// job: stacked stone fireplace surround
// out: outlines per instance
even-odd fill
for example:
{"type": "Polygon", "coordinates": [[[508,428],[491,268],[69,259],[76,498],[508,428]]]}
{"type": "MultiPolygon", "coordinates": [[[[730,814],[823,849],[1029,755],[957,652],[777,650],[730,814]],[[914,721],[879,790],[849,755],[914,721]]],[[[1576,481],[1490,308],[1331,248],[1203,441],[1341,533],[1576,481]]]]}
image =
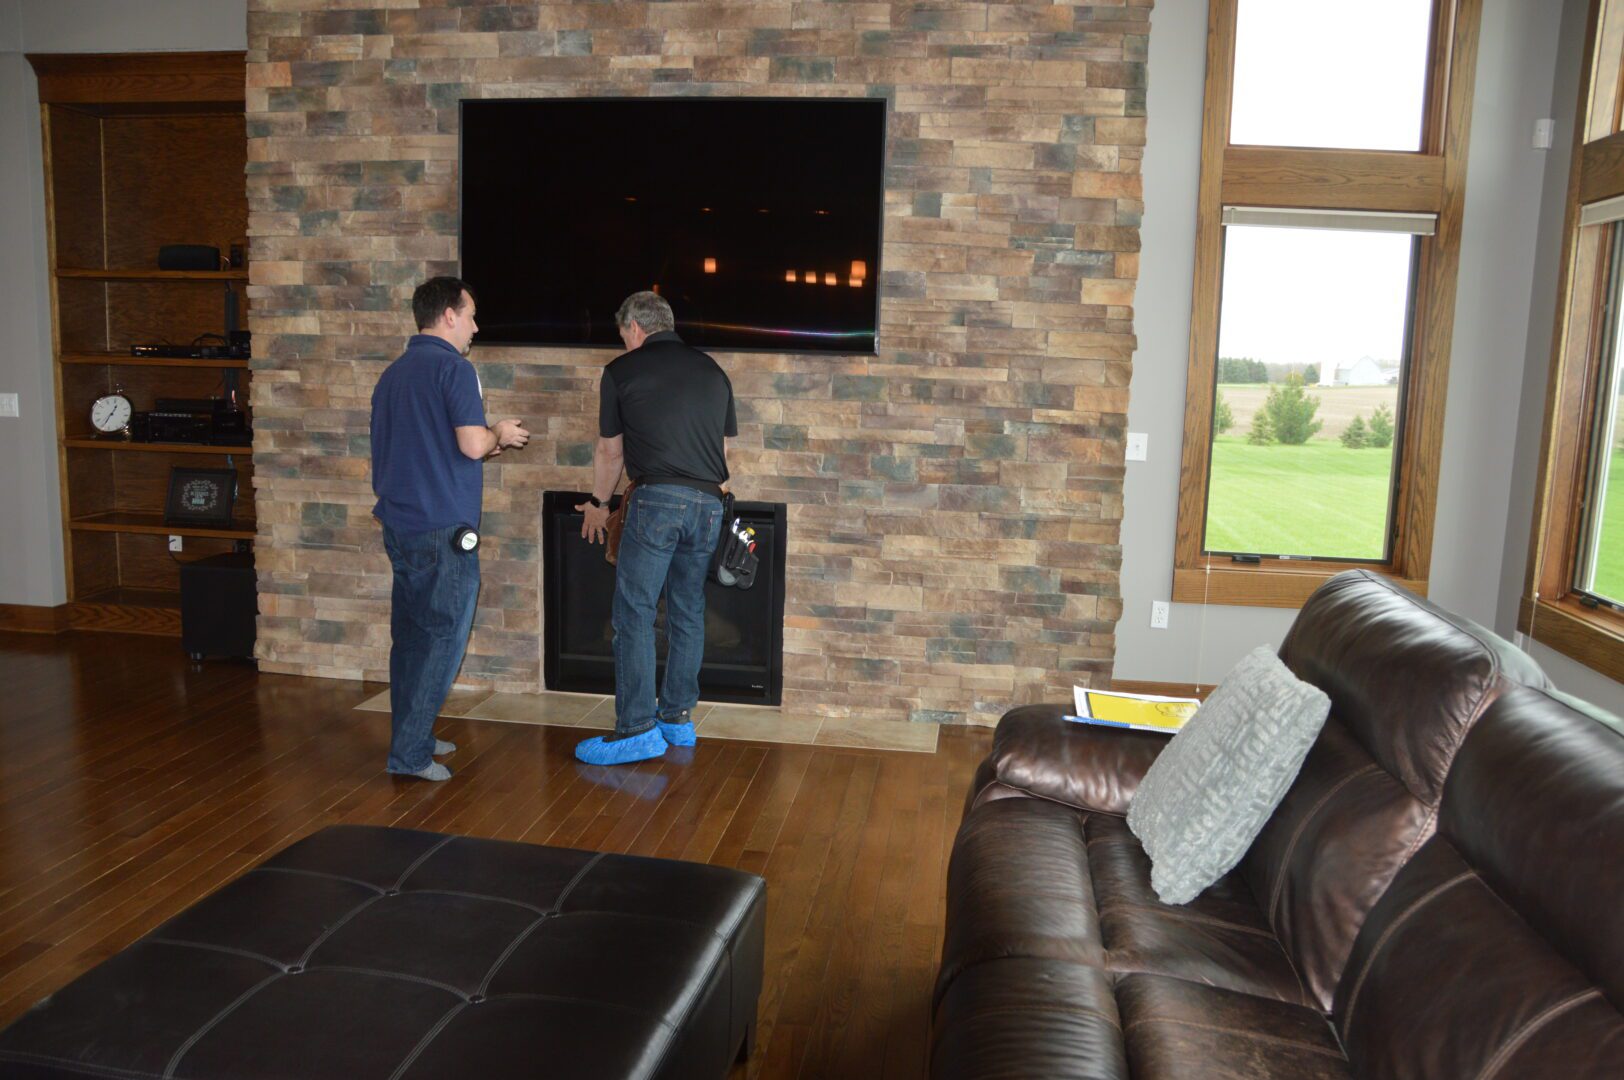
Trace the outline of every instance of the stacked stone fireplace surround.
{"type": "MultiPolygon", "coordinates": [[[[1111,675],[1119,592],[1124,427],[1133,350],[1132,305],[1138,262],[1149,0],[1091,4],[762,2],[494,4],[427,0],[250,0],[247,107],[260,664],[263,671],[386,681],[390,574],[370,508],[368,402],[376,379],[410,334],[409,293],[425,276],[457,272],[457,102],[464,97],[646,96],[883,96],[889,101],[879,354],[868,358],[717,352],[738,397],[740,433],[731,456],[739,497],[788,504],[784,708],[804,713],[945,723],[991,723],[1011,704],[1067,697],[1072,683],[1102,685],[1111,675]]],[[[482,596],[461,683],[508,691],[541,690],[541,493],[589,486],[598,378],[609,351],[475,347],[491,416],[523,416],[534,435],[529,447],[486,465],[482,596]]]]}

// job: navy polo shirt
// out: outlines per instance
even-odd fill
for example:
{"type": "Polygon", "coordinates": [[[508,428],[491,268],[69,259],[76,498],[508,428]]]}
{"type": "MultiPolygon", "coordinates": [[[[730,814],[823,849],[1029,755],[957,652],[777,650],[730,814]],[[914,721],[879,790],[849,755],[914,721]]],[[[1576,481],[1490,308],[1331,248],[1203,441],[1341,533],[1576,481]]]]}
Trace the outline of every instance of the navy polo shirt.
{"type": "Polygon", "coordinates": [[[372,395],[371,424],[372,483],[378,501],[372,513],[396,532],[413,533],[463,525],[479,527],[482,497],[482,463],[461,453],[454,429],[465,426],[487,426],[479,382],[473,365],[443,338],[420,333],[411,337],[404,353],[385,370],[372,395]]]}

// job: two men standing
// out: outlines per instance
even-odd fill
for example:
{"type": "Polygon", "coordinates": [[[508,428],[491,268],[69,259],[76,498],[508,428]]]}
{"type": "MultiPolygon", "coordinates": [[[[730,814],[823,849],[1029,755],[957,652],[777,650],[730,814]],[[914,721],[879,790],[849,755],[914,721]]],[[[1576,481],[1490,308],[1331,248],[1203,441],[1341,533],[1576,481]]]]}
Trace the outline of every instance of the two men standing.
{"type": "MultiPolygon", "coordinates": [[[[614,734],[582,741],[575,755],[587,764],[618,764],[658,757],[671,745],[691,746],[704,641],[705,578],[722,528],[723,489],[728,479],[725,439],[738,433],[731,383],[716,361],[680,341],[669,304],[653,292],[639,292],[625,300],[615,317],[627,352],[608,364],[602,377],[593,492],[582,506],[584,538],[603,540],[612,496],[623,467],[633,481],[618,556],[613,614],[617,720],[614,734]],[[666,602],[669,651],[665,678],[656,697],[655,615],[662,593],[666,602]]],[[[381,378],[372,398],[371,438],[375,508],[393,570],[390,671],[392,736],[387,771],[432,780],[447,780],[452,772],[432,758],[455,752],[454,744],[434,738],[431,727],[463,660],[479,589],[478,540],[484,459],[527,444],[529,433],[517,418],[487,426],[478,376],[466,356],[477,329],[473,291],[460,279],[438,276],[414,292],[413,311],[419,332],[381,378]]]]}

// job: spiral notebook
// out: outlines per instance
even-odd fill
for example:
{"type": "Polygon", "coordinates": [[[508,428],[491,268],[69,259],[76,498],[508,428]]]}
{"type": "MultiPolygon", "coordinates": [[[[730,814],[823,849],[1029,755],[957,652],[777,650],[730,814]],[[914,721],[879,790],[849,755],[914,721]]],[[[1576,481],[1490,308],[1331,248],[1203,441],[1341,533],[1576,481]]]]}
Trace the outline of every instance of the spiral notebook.
{"type": "Polygon", "coordinates": [[[1076,715],[1069,715],[1064,718],[1072,722],[1173,735],[1179,731],[1200,706],[1200,699],[1142,694],[1074,687],[1076,715]]]}

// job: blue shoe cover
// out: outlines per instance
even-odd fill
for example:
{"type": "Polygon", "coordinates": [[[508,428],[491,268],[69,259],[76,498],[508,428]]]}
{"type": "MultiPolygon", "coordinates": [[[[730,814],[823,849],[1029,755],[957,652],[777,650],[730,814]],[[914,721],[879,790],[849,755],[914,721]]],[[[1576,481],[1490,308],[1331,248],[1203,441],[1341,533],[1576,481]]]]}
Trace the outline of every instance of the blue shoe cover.
{"type": "Polygon", "coordinates": [[[575,755],[578,760],[591,765],[615,765],[652,759],[664,755],[668,745],[656,727],[627,738],[610,741],[601,736],[587,739],[576,745],[575,755]]]}
{"type": "Polygon", "coordinates": [[[694,726],[691,721],[672,723],[657,720],[657,728],[664,739],[671,747],[689,747],[694,746],[697,740],[694,726]]]}

